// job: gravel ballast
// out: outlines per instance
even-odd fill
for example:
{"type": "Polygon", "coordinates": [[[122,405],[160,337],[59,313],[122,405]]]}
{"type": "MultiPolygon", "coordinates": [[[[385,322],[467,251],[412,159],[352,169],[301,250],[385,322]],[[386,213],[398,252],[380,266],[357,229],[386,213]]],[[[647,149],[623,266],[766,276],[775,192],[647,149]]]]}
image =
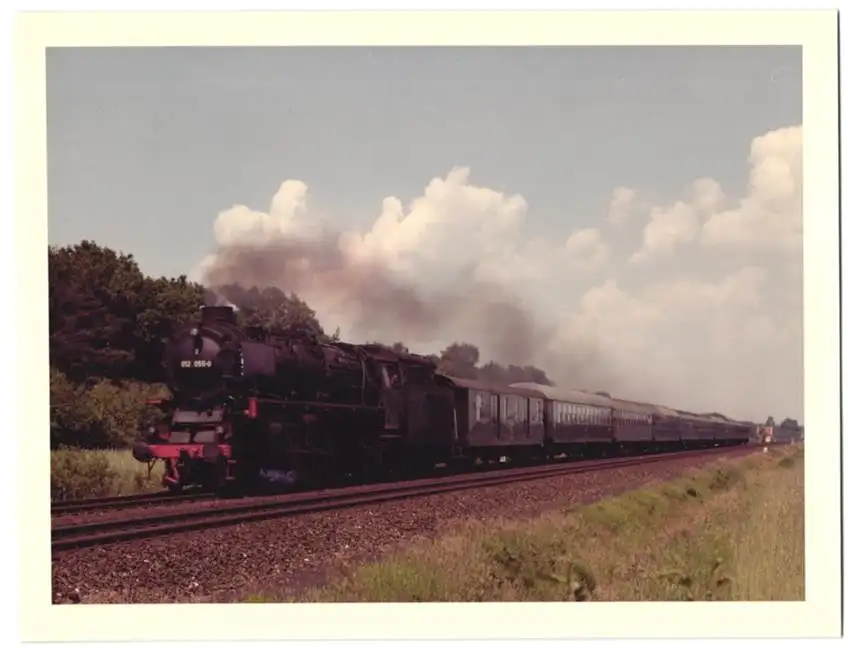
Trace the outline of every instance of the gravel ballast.
{"type": "MultiPolygon", "coordinates": [[[[689,469],[717,460],[717,453],[686,459],[670,459],[619,469],[601,470],[385,503],[194,532],[57,553],[52,562],[54,603],[153,603],[239,600],[252,592],[290,592],[319,583],[333,573],[365,561],[373,560],[418,537],[438,535],[451,520],[494,517],[529,518],[551,509],[586,503],[654,482],[668,480],[689,469]]],[[[749,451],[743,449],[726,452],[728,456],[739,456],[749,451]]]]}

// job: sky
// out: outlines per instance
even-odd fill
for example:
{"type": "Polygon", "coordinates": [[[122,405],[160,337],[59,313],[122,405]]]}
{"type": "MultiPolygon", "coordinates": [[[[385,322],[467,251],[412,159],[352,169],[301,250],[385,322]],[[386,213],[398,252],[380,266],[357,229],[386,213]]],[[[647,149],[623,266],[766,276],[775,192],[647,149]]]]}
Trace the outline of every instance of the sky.
{"type": "Polygon", "coordinates": [[[483,360],[539,365],[560,385],[611,392],[623,397],[743,418],[803,418],[802,279],[802,65],[800,47],[388,48],[52,48],[47,55],[49,244],[66,245],[88,239],[133,255],[145,273],[214,282],[274,284],[299,293],[316,310],[324,328],[351,340],[403,341],[415,352],[433,353],[457,339],[479,344],[483,360]]]}

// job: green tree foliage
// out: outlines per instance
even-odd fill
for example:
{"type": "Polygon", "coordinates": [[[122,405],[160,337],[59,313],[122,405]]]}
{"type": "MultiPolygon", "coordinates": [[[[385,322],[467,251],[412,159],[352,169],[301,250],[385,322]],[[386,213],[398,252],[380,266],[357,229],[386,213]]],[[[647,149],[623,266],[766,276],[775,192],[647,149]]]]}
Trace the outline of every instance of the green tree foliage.
{"type": "Polygon", "coordinates": [[[143,293],[145,279],[131,255],[119,254],[87,240],[73,247],[50,248],[48,258],[49,280],[49,330],[51,363],[76,381],[85,381],[89,374],[128,377],[133,369],[135,320],[138,309],[139,296],[143,293]]]}
{"type": "Polygon", "coordinates": [[[51,364],[75,382],[84,382],[93,377],[161,381],[163,377],[160,361],[164,343],[174,330],[195,316],[204,299],[204,290],[200,285],[189,283],[185,277],[154,279],[143,275],[132,255],[118,253],[88,240],[77,245],[59,248],[51,247],[48,252],[49,284],[49,327],[51,364]]]}
{"type": "Polygon", "coordinates": [[[91,383],[90,388],[74,383],[59,370],[51,368],[50,377],[51,447],[121,448],[129,445],[139,436],[139,432],[163,416],[155,405],[147,404],[148,400],[168,396],[167,389],[162,385],[129,381],[120,382],[102,379],[91,383]]]}
{"type": "Polygon", "coordinates": [[[242,325],[262,326],[273,332],[281,334],[305,334],[317,337],[327,337],[313,309],[295,294],[288,295],[277,287],[256,288],[247,289],[234,284],[214,288],[216,293],[238,308],[237,319],[242,325]]]}

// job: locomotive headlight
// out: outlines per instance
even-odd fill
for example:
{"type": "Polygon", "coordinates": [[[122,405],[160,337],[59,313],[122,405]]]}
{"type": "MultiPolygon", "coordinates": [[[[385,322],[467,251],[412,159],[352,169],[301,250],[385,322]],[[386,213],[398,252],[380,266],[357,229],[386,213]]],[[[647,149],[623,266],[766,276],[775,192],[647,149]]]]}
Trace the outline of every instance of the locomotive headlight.
{"type": "Polygon", "coordinates": [[[156,432],[156,427],[152,426],[148,427],[147,431],[149,435],[154,435],[156,432]]]}
{"type": "Polygon", "coordinates": [[[215,433],[218,435],[223,435],[225,430],[224,427],[220,425],[215,428],[215,433]]]}
{"type": "Polygon", "coordinates": [[[199,334],[199,330],[196,328],[192,328],[190,331],[190,335],[193,337],[195,337],[199,334]]]}

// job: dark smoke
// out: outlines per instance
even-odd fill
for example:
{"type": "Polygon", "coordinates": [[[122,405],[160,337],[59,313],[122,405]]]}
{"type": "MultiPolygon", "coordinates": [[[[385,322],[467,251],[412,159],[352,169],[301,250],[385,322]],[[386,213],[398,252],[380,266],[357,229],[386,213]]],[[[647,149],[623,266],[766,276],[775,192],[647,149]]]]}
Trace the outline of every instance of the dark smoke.
{"type": "Polygon", "coordinates": [[[502,364],[537,365],[545,369],[557,384],[575,387],[604,380],[599,352],[595,348],[562,351],[555,358],[547,348],[555,329],[540,324],[521,304],[520,297],[496,283],[473,279],[471,274],[453,284],[452,291],[431,291],[404,281],[388,269],[376,263],[351,259],[339,246],[337,234],[326,232],[320,236],[307,238],[290,237],[259,246],[226,246],[217,251],[214,262],[205,272],[204,284],[212,288],[233,284],[249,287],[275,286],[288,293],[295,293],[309,301],[310,295],[334,299],[337,309],[351,320],[352,329],[364,340],[381,339],[426,342],[443,338],[456,339],[458,330],[475,333],[476,343],[485,355],[502,364]]]}

